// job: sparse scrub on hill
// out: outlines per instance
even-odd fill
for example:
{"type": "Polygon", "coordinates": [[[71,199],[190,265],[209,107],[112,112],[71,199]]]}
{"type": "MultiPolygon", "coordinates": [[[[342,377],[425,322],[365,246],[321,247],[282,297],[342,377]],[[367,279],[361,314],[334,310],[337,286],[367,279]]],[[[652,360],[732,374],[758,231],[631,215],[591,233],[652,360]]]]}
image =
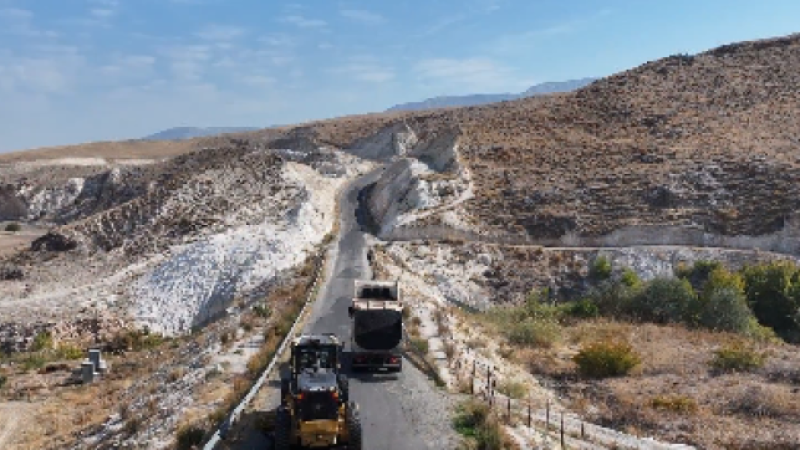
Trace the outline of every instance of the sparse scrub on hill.
{"type": "Polygon", "coordinates": [[[714,369],[720,372],[750,372],[762,368],[767,360],[768,355],[764,352],[759,351],[749,344],[742,342],[738,342],[726,345],[714,352],[714,355],[709,364],[714,369]]]}
{"type": "Polygon", "coordinates": [[[21,231],[22,228],[20,224],[15,222],[5,224],[4,231],[14,233],[21,231]]]}
{"type": "Polygon", "coordinates": [[[690,397],[677,395],[660,395],[653,398],[650,402],[650,406],[655,409],[668,411],[681,414],[692,414],[698,411],[698,405],[696,400],[690,397]]]}
{"type": "Polygon", "coordinates": [[[465,437],[465,441],[460,448],[464,450],[504,450],[512,447],[512,441],[503,431],[501,423],[489,406],[475,399],[470,399],[459,405],[453,423],[454,427],[458,433],[465,437]]]}
{"type": "Polygon", "coordinates": [[[206,431],[200,427],[195,425],[193,426],[185,426],[178,429],[177,434],[176,441],[177,450],[191,450],[202,444],[206,431]]]}
{"type": "Polygon", "coordinates": [[[487,317],[492,324],[508,338],[509,342],[515,345],[527,347],[548,347],[553,345],[561,339],[561,328],[560,321],[569,306],[563,305],[558,306],[544,303],[544,299],[547,298],[547,291],[534,291],[529,294],[525,303],[520,306],[501,308],[497,308],[488,313],[487,317]]]}
{"type": "Polygon", "coordinates": [[[765,386],[754,386],[749,388],[733,400],[730,405],[732,410],[737,413],[750,417],[756,417],[781,418],[791,420],[797,420],[800,416],[800,402],[797,401],[796,394],[789,387],[778,385],[769,385],[765,386]]]}
{"type": "Polygon", "coordinates": [[[583,347],[573,358],[578,367],[578,372],[585,377],[594,378],[602,378],[623,376],[628,374],[637,366],[641,363],[641,358],[633,349],[629,343],[616,341],[603,341],[593,343],[583,347]]]}

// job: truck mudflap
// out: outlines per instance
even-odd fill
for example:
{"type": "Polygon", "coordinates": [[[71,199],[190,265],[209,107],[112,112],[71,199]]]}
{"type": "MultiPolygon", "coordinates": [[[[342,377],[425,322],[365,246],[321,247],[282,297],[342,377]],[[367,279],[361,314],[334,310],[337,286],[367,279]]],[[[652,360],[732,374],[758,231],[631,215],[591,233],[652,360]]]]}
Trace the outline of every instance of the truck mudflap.
{"type": "Polygon", "coordinates": [[[352,369],[386,369],[390,371],[398,372],[402,370],[402,356],[399,354],[385,354],[363,353],[358,353],[353,355],[352,362],[352,369]]]}

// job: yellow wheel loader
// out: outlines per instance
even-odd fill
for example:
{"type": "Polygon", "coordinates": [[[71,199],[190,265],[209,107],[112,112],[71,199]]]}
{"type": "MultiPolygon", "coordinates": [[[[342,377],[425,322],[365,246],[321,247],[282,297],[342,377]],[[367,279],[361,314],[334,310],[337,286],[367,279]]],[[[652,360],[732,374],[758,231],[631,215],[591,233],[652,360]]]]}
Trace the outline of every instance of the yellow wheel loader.
{"type": "Polygon", "coordinates": [[[281,379],[281,405],[278,409],[275,421],[274,449],[279,450],[288,450],[292,448],[324,448],[343,447],[349,450],[362,450],[362,429],[357,405],[349,399],[349,385],[347,377],[341,373],[341,360],[343,345],[334,334],[324,335],[303,335],[296,338],[291,342],[290,373],[281,379]]]}

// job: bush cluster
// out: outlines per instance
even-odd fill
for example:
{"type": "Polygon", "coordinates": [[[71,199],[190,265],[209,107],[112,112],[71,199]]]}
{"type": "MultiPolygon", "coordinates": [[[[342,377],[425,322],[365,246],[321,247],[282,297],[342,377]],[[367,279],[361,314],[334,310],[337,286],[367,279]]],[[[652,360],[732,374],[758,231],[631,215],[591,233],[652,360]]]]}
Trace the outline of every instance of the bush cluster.
{"type": "Polygon", "coordinates": [[[728,344],[714,352],[714,356],[710,363],[713,368],[721,372],[750,372],[763,367],[767,358],[766,353],[760,352],[754,348],[743,343],[728,344]]]}
{"type": "Polygon", "coordinates": [[[627,342],[603,341],[599,341],[585,346],[573,357],[573,361],[577,364],[579,373],[584,376],[592,378],[600,378],[613,377],[627,375],[634,368],[640,364],[641,360],[639,356],[627,342]]]}
{"type": "Polygon", "coordinates": [[[453,422],[453,426],[457,432],[467,439],[460,448],[472,450],[500,450],[510,448],[512,443],[503,431],[501,423],[488,405],[474,399],[470,399],[459,405],[457,410],[457,414],[453,422]]]}
{"type": "MultiPolygon", "coordinates": [[[[691,266],[678,266],[673,277],[659,277],[644,283],[627,267],[618,276],[595,277],[597,281],[584,299],[571,303],[566,312],[574,317],[590,317],[597,315],[616,317],[627,317],[634,320],[658,323],[679,323],[712,330],[732,332],[763,339],[770,339],[777,335],[790,342],[800,342],[800,267],[789,261],[774,262],[748,266],[738,271],[729,271],[719,262],[698,261],[691,266]]],[[[607,274],[606,265],[596,261],[593,267],[599,265],[603,270],[592,269],[596,272],[607,274]]]]}

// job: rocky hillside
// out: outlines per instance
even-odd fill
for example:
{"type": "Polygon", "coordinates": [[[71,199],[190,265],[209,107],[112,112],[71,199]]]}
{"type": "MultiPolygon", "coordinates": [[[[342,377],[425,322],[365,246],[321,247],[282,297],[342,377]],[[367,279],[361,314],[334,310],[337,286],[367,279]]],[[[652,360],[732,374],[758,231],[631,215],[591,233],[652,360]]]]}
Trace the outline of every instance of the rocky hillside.
{"type": "Polygon", "coordinates": [[[369,166],[344,153],[318,148],[270,148],[241,141],[229,141],[223,145],[186,153],[165,161],[139,165],[85,167],[60,165],[71,176],[45,181],[36,167],[25,172],[22,164],[12,165],[18,173],[5,184],[3,213],[6,219],[56,225],[48,232],[32,242],[29,249],[0,259],[0,268],[16,275],[0,281],[0,314],[6,320],[24,323],[37,320],[54,321],[92,315],[97,307],[167,334],[181,333],[206,321],[230,306],[233,300],[262,294],[286,272],[299,264],[333,227],[336,188],[369,166]]]}
{"type": "MultiPolygon", "coordinates": [[[[353,175],[351,161],[387,162],[386,172],[364,197],[381,237],[397,239],[438,238],[478,240],[498,244],[597,245],[602,246],[652,244],[756,248],[794,254],[800,253],[800,241],[794,216],[799,176],[796,153],[800,140],[796,111],[800,110],[800,35],[728,45],[699,54],[671,56],[598,81],[576,92],[461,109],[354,116],[243,133],[235,137],[212,137],[167,144],[130,142],[31,153],[40,163],[24,162],[23,155],[6,155],[0,160],[2,219],[54,223],[61,227],[33,244],[34,250],[10,262],[34,267],[37,260],[58,268],[50,250],[75,248],[76,254],[130,263],[200,240],[209,241],[232,226],[258,225],[266,216],[290,218],[283,226],[302,223],[295,216],[317,185],[292,168],[291,162],[313,169],[315,179],[344,180],[353,175]],[[58,154],[84,158],[106,158],[101,165],[41,165],[41,161],[58,154]],[[121,155],[140,160],[138,164],[114,162],[121,155]]],[[[29,267],[25,281],[9,282],[29,300],[42,281],[57,278],[29,267]]],[[[189,260],[213,261],[198,248],[189,260]]]]}
{"type": "Polygon", "coordinates": [[[744,247],[754,246],[782,252],[799,252],[794,213],[797,203],[799,130],[798,124],[800,49],[800,34],[778,38],[727,45],[695,55],[673,55],[600,80],[575,92],[458,109],[356,116],[310,123],[288,131],[258,131],[242,136],[250,141],[298,142],[340,148],[360,148],[360,156],[379,159],[404,157],[411,173],[399,166],[388,172],[398,183],[382,180],[387,191],[375,190],[375,195],[393,198],[397,203],[372,212],[385,218],[383,238],[456,237],[511,243],[541,243],[551,245],[622,245],[647,243],[744,247]],[[456,188],[470,197],[455,195],[431,210],[430,196],[431,176],[440,170],[414,155],[417,144],[407,144],[409,139],[427,148],[419,154],[446,153],[459,162],[464,186],[456,188]],[[388,211],[425,210],[400,220],[388,211]],[[435,137],[442,133],[448,134],[449,144],[435,137]]]}

